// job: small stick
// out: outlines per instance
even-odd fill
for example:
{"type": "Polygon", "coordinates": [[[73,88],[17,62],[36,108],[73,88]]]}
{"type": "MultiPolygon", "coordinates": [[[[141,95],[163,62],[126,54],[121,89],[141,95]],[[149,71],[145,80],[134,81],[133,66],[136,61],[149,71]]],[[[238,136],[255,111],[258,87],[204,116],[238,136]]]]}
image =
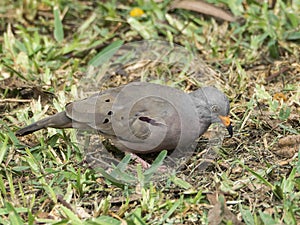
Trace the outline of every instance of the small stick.
{"type": "Polygon", "coordinates": [[[289,70],[291,68],[287,67],[284,67],[281,69],[277,72],[276,72],[265,78],[265,80],[269,82],[270,81],[272,80],[281,74],[289,70]]]}
{"type": "Polygon", "coordinates": [[[22,102],[26,103],[24,102],[30,102],[33,100],[31,99],[18,99],[12,98],[9,98],[5,99],[0,99],[0,103],[10,103],[17,102],[24,103],[22,102]]]}

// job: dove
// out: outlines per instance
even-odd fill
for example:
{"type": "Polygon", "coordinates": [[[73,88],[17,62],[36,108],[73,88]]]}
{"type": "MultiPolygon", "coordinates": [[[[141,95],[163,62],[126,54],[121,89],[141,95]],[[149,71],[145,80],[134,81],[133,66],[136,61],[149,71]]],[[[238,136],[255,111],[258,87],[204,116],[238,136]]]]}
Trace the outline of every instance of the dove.
{"type": "Polygon", "coordinates": [[[232,137],[233,131],[229,116],[230,106],[229,101],[225,94],[220,91],[216,88],[211,86],[203,87],[189,93],[185,93],[184,91],[168,86],[144,82],[133,82],[126,85],[106,90],[95,94],[85,99],[72,102],[67,104],[64,111],[58,113],[40,120],[20,129],[16,133],[17,136],[23,136],[47,127],[56,128],[73,128],[83,130],[95,130],[105,137],[111,139],[112,143],[120,150],[124,152],[144,154],[166,150],[172,150],[189,145],[204,133],[214,123],[223,123],[232,137]]]}

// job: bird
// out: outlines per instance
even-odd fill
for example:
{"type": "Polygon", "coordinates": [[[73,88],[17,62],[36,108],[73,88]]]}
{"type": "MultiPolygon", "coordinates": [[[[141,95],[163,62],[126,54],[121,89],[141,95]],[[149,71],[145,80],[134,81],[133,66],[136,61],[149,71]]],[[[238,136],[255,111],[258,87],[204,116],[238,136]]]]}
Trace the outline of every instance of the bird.
{"type": "Polygon", "coordinates": [[[189,93],[187,93],[179,89],[163,85],[146,82],[132,82],[125,85],[99,92],[87,98],[69,103],[65,106],[65,111],[59,112],[53,115],[40,120],[22,128],[16,132],[16,136],[22,136],[30,134],[38,130],[49,127],[54,128],[73,128],[81,130],[93,130],[98,132],[106,138],[110,139],[115,146],[121,151],[136,154],[145,154],[167,150],[172,150],[184,147],[191,144],[206,131],[212,123],[221,123],[226,127],[231,138],[233,134],[233,131],[229,116],[230,108],[229,100],[225,94],[212,86],[201,87],[189,93]]]}

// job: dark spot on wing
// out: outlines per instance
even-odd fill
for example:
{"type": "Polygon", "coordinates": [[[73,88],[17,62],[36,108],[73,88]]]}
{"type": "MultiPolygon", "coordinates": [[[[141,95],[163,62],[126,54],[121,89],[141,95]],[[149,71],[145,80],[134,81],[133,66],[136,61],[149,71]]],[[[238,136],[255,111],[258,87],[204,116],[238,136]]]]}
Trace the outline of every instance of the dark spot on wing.
{"type": "Polygon", "coordinates": [[[138,120],[144,121],[142,122],[146,122],[152,125],[157,126],[162,125],[162,124],[148,117],[142,116],[138,118],[140,119],[138,120]]]}
{"type": "Polygon", "coordinates": [[[105,118],[103,122],[103,124],[109,123],[109,119],[107,118],[105,118]]]}

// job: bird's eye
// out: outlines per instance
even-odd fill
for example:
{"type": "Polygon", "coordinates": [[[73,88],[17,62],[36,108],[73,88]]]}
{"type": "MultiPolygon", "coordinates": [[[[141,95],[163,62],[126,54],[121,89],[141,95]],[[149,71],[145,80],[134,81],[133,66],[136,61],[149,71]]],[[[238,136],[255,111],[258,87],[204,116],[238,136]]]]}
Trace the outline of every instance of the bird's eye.
{"type": "Polygon", "coordinates": [[[213,105],[211,108],[212,112],[214,112],[215,113],[219,111],[219,107],[217,105],[213,105]]]}

